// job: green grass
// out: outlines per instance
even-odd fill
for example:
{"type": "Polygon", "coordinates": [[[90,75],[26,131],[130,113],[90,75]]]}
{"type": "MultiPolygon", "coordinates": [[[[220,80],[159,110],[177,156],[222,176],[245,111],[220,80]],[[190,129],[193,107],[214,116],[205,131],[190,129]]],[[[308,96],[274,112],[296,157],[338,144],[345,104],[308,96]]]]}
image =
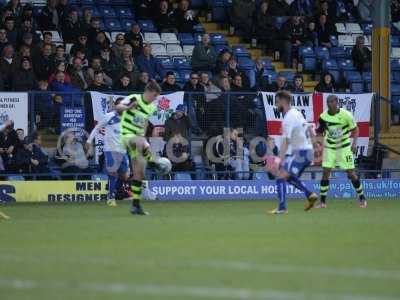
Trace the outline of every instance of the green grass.
{"type": "Polygon", "coordinates": [[[147,203],[146,208],[153,214],[148,217],[134,217],[128,214],[128,203],[121,204],[116,208],[109,208],[100,203],[84,204],[16,204],[0,208],[13,218],[8,221],[0,220],[0,299],[38,299],[43,300],[74,299],[125,299],[156,300],[168,299],[181,300],[207,299],[292,300],[324,299],[351,300],[385,300],[400,299],[400,201],[370,201],[368,209],[362,210],[353,202],[338,201],[330,203],[329,209],[303,213],[301,202],[290,202],[290,214],[282,216],[271,216],[264,213],[275,205],[271,202],[221,202],[147,203]]]}

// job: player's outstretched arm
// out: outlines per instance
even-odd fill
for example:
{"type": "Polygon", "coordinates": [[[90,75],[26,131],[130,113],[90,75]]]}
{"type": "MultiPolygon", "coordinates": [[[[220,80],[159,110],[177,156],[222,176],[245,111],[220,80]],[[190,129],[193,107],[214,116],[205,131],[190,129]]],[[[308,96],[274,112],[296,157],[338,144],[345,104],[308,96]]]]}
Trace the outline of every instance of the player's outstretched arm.
{"type": "Polygon", "coordinates": [[[137,100],[135,96],[133,95],[128,95],[130,96],[126,96],[120,103],[115,106],[116,110],[121,112],[124,111],[129,110],[133,108],[137,107],[137,100]]]}

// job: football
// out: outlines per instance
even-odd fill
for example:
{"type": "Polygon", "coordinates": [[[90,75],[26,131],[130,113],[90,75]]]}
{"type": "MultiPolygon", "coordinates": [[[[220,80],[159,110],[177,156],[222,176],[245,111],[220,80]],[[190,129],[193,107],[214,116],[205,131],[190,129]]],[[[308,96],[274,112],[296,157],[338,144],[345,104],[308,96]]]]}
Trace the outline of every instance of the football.
{"type": "Polygon", "coordinates": [[[169,159],[164,157],[162,157],[158,159],[157,164],[157,172],[161,175],[166,175],[170,173],[172,168],[172,165],[169,159]]]}

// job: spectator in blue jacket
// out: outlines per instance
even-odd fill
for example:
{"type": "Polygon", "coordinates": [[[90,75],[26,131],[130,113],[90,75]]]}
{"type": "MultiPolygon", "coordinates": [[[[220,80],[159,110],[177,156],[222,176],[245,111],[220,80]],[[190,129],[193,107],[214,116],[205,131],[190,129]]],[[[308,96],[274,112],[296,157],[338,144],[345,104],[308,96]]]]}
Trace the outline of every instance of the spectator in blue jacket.
{"type": "Polygon", "coordinates": [[[141,72],[147,72],[149,75],[151,79],[158,79],[162,78],[161,73],[161,67],[156,58],[151,55],[151,45],[149,44],[145,44],[143,48],[143,54],[137,57],[137,64],[141,72]]]}

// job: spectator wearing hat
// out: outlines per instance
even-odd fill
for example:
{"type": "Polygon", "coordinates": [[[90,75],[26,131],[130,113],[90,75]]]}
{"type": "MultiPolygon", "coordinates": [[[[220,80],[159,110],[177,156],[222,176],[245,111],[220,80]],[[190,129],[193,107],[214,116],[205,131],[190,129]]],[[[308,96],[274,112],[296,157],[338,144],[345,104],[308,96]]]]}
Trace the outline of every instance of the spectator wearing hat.
{"type": "Polygon", "coordinates": [[[52,48],[50,44],[44,44],[41,49],[41,52],[34,57],[33,64],[34,71],[37,79],[39,80],[43,80],[48,79],[49,76],[54,67],[51,57],[52,52],[51,51],[52,48]]]}
{"type": "Polygon", "coordinates": [[[36,78],[34,73],[32,69],[32,65],[29,57],[23,57],[21,61],[21,65],[19,70],[16,71],[12,76],[12,90],[15,91],[25,91],[23,92],[36,90],[38,86],[36,78]]]}
{"type": "Polygon", "coordinates": [[[4,81],[4,89],[7,90],[11,90],[12,84],[12,76],[14,73],[18,68],[18,63],[15,57],[14,49],[12,45],[8,45],[6,46],[5,46],[2,52],[2,56],[0,60],[0,74],[1,74],[4,81]]]}
{"type": "Polygon", "coordinates": [[[57,5],[57,0],[48,0],[46,5],[43,9],[39,17],[39,26],[41,30],[57,30],[59,27],[61,21],[56,7],[57,5]]]}
{"type": "Polygon", "coordinates": [[[147,72],[149,75],[151,79],[157,79],[161,78],[161,67],[159,63],[156,59],[151,53],[151,44],[145,44],[143,48],[143,52],[137,59],[137,63],[138,67],[141,72],[147,72]]]}
{"type": "Polygon", "coordinates": [[[165,76],[164,80],[161,86],[163,92],[174,92],[182,90],[182,89],[177,83],[176,85],[176,80],[175,75],[173,71],[168,71],[165,76]]]}
{"type": "Polygon", "coordinates": [[[1,53],[6,45],[10,44],[10,42],[8,40],[7,36],[7,32],[5,28],[0,28],[0,53],[1,53]]]}
{"type": "Polygon", "coordinates": [[[210,71],[214,70],[216,63],[217,56],[215,51],[213,47],[211,46],[210,41],[210,37],[207,33],[202,36],[202,42],[198,44],[194,47],[191,60],[191,64],[194,71],[210,71]]]}
{"type": "Polygon", "coordinates": [[[73,45],[70,50],[70,54],[75,57],[78,50],[84,53],[86,58],[90,59],[91,58],[93,53],[90,47],[89,46],[87,34],[83,31],[80,31],[78,35],[78,39],[73,45]]]}
{"type": "Polygon", "coordinates": [[[15,26],[15,19],[12,17],[6,17],[5,19],[4,26],[7,32],[7,38],[10,43],[14,46],[17,44],[18,32],[15,26]]]}
{"type": "Polygon", "coordinates": [[[106,74],[104,74],[101,63],[101,57],[97,56],[96,56],[92,58],[91,62],[91,66],[88,68],[87,73],[91,81],[89,84],[90,86],[95,79],[95,73],[98,72],[102,73],[103,84],[108,87],[112,86],[113,81],[111,77],[110,77],[106,74]]]}
{"type": "Polygon", "coordinates": [[[71,8],[67,16],[62,24],[62,34],[64,43],[73,43],[78,39],[79,35],[83,28],[81,22],[80,23],[78,12],[76,8],[71,8]]]}
{"type": "Polygon", "coordinates": [[[125,32],[125,39],[126,43],[128,43],[134,48],[138,46],[138,47],[143,48],[143,44],[144,38],[140,28],[138,24],[132,24],[130,31],[129,30],[126,34],[125,32]]]}
{"type": "Polygon", "coordinates": [[[92,81],[85,68],[83,67],[81,58],[76,57],[74,59],[73,57],[72,65],[68,70],[69,73],[71,78],[71,83],[75,86],[80,88],[80,90],[86,90],[88,87],[91,81],[92,81]]]}
{"type": "Polygon", "coordinates": [[[179,104],[176,108],[175,111],[170,118],[167,119],[165,123],[165,130],[164,139],[165,141],[169,141],[174,135],[179,135],[186,139],[187,139],[189,135],[189,131],[192,125],[190,120],[186,114],[185,113],[185,108],[183,104],[179,104]]]}
{"type": "Polygon", "coordinates": [[[131,74],[125,73],[114,83],[113,88],[114,91],[123,92],[130,92],[134,90],[134,86],[132,83],[130,75],[131,74]]]}

